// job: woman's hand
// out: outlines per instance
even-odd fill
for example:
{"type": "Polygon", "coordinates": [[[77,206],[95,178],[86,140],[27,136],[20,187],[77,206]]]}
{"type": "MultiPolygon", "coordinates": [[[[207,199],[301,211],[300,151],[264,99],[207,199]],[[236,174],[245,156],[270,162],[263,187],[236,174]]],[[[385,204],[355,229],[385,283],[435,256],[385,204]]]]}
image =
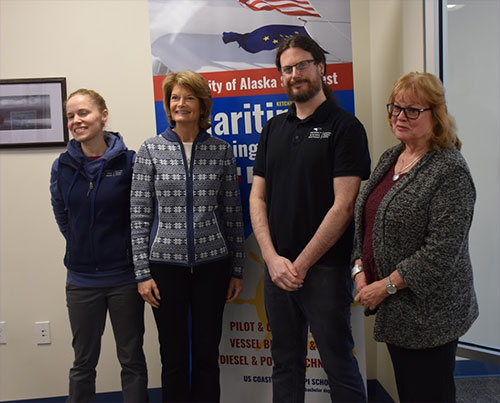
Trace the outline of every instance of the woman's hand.
{"type": "MultiPolygon", "coordinates": [[[[358,292],[354,300],[370,310],[375,310],[378,305],[386,298],[390,295],[386,292],[386,282],[383,280],[379,280],[363,287],[358,292]]],[[[356,279],[363,274],[364,273],[360,273],[354,278],[356,279]]],[[[359,280],[360,282],[363,280],[359,280]]]]}
{"type": "Polygon", "coordinates": [[[354,280],[356,288],[356,290],[358,293],[366,286],[367,286],[366,276],[364,272],[362,271],[355,276],[354,280]]]}
{"type": "Polygon", "coordinates": [[[234,278],[233,276],[230,281],[227,293],[226,299],[226,303],[228,303],[232,302],[239,296],[243,289],[243,280],[239,278],[234,278]]]}
{"type": "Polygon", "coordinates": [[[154,280],[150,279],[145,281],[138,283],[138,291],[141,296],[145,302],[149,303],[152,307],[157,308],[159,307],[159,300],[161,299],[159,290],[154,280]]]}

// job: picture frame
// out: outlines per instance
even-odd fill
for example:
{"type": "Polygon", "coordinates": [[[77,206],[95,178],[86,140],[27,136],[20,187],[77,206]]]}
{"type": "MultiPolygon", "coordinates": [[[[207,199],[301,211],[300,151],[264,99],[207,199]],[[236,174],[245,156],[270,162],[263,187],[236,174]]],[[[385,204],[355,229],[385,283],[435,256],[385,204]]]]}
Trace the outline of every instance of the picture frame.
{"type": "Polygon", "coordinates": [[[69,140],[64,104],[66,97],[66,78],[62,77],[48,78],[0,79],[0,148],[29,147],[65,146],[69,140]]]}

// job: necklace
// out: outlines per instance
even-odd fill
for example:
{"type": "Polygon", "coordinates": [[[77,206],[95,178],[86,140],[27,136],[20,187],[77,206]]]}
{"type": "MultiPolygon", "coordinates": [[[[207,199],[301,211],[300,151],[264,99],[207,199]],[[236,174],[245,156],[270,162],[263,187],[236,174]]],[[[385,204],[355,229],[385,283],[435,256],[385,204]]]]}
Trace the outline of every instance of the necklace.
{"type": "Polygon", "coordinates": [[[425,153],[425,152],[419,155],[413,160],[408,164],[403,167],[398,173],[396,173],[392,176],[392,180],[395,181],[397,181],[400,177],[403,172],[407,169],[414,165],[425,153]]]}

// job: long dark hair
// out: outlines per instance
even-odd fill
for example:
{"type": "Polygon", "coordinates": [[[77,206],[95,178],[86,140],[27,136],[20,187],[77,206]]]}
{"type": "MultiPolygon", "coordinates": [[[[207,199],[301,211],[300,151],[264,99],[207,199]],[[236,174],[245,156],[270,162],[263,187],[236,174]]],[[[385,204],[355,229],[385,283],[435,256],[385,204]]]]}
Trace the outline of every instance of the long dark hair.
{"type": "Polygon", "coordinates": [[[285,39],[280,45],[277,50],[275,61],[276,67],[281,74],[281,63],[280,59],[283,52],[290,48],[299,48],[310,53],[316,64],[323,64],[324,67],[322,84],[322,88],[326,98],[336,102],[335,97],[333,96],[331,88],[326,84],[324,75],[326,70],[326,56],[325,58],[326,51],[321,48],[317,42],[306,36],[297,35],[285,39]]]}

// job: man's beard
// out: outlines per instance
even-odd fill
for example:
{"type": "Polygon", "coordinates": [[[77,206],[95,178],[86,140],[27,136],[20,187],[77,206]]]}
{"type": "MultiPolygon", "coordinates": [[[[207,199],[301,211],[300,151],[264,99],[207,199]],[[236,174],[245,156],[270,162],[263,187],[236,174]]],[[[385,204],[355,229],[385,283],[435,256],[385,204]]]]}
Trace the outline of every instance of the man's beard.
{"type": "Polygon", "coordinates": [[[297,80],[292,81],[294,82],[289,82],[286,86],[286,91],[288,96],[290,100],[295,102],[302,103],[306,102],[313,98],[318,92],[322,90],[322,83],[321,79],[313,81],[306,79],[301,79],[297,80]],[[294,91],[292,88],[293,84],[298,82],[307,83],[306,88],[301,89],[298,91],[294,91]]]}

